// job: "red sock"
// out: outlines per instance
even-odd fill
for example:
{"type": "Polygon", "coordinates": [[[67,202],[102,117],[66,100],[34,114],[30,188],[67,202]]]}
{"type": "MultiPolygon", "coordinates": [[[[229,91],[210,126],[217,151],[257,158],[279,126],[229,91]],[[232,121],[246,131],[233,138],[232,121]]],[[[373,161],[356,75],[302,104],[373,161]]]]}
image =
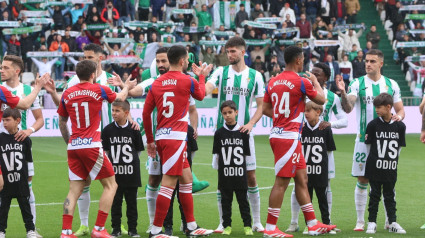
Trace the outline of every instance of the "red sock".
{"type": "Polygon", "coordinates": [[[306,204],[302,206],[301,205],[301,209],[304,215],[306,221],[308,221],[316,219],[312,203],[307,203],[309,204],[306,204]]]}
{"type": "Polygon", "coordinates": [[[278,208],[270,208],[269,206],[268,210],[268,214],[266,223],[272,225],[276,225],[277,223],[278,217],[279,219],[280,209],[278,208]]]}
{"type": "Polygon", "coordinates": [[[96,221],[95,226],[102,227],[104,227],[108,216],[108,213],[102,212],[104,211],[99,210],[98,213],[96,221]]]}
{"type": "Polygon", "coordinates": [[[62,230],[72,230],[72,226],[73,216],[71,215],[65,215],[64,213],[63,218],[63,223],[62,230]]]}
{"type": "Polygon", "coordinates": [[[194,215],[193,201],[192,190],[192,183],[188,183],[190,184],[179,184],[179,198],[182,205],[183,210],[186,220],[187,223],[196,221],[195,220],[194,215]]]}
{"type": "Polygon", "coordinates": [[[171,199],[174,189],[174,188],[167,187],[165,186],[161,186],[156,202],[155,218],[154,219],[153,225],[157,226],[158,227],[162,227],[164,221],[169,209],[171,199]]]}

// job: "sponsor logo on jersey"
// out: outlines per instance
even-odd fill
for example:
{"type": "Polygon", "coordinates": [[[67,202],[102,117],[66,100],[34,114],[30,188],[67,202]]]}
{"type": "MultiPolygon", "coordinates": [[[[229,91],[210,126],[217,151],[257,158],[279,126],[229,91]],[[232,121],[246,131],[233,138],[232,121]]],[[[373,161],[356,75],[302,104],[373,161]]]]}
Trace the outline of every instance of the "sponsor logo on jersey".
{"type": "Polygon", "coordinates": [[[165,135],[169,135],[171,132],[172,128],[159,128],[158,130],[157,128],[156,136],[165,135]]]}
{"type": "Polygon", "coordinates": [[[279,135],[284,133],[284,128],[282,127],[273,127],[271,130],[270,134],[277,134],[279,135]]]}
{"type": "Polygon", "coordinates": [[[250,90],[249,90],[246,88],[241,88],[230,86],[225,86],[223,91],[225,95],[226,94],[237,95],[244,96],[246,97],[250,95],[250,90]]]}
{"type": "Polygon", "coordinates": [[[72,140],[71,143],[72,146],[85,145],[90,145],[93,139],[94,138],[83,138],[77,137],[77,138],[72,140]]]}
{"type": "Polygon", "coordinates": [[[376,98],[373,96],[364,96],[366,97],[362,97],[362,100],[364,104],[372,104],[374,99],[376,98]]]}

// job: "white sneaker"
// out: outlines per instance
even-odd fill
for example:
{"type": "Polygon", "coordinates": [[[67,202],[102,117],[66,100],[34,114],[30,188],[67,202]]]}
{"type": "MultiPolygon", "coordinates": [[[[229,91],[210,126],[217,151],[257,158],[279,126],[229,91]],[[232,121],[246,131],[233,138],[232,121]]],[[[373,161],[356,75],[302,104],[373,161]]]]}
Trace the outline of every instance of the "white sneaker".
{"type": "Polygon", "coordinates": [[[253,223],[252,230],[255,232],[260,232],[260,233],[264,232],[265,229],[264,228],[262,224],[260,223],[255,223],[254,225],[253,223]]]}
{"type": "Polygon", "coordinates": [[[0,232],[0,238],[5,238],[5,233],[4,232],[0,232]]]}
{"type": "Polygon", "coordinates": [[[364,221],[357,221],[355,228],[352,230],[357,231],[364,231],[364,223],[365,225],[364,221]]]}
{"type": "Polygon", "coordinates": [[[334,235],[338,234],[337,233],[336,229],[332,229],[333,230],[329,231],[329,234],[334,235]]]}
{"type": "Polygon", "coordinates": [[[152,229],[152,225],[151,223],[148,227],[147,231],[146,232],[147,234],[151,234],[150,233],[152,229]]]}
{"type": "Polygon", "coordinates": [[[368,224],[366,232],[368,234],[375,234],[376,232],[377,224],[374,222],[368,222],[368,224]]]}
{"type": "Polygon", "coordinates": [[[35,230],[36,236],[38,238],[43,238],[43,236],[38,233],[37,229],[35,230]]]}
{"type": "Polygon", "coordinates": [[[306,226],[303,232],[303,235],[308,235],[309,234],[308,231],[308,227],[306,226]]]}
{"type": "Polygon", "coordinates": [[[29,232],[28,230],[26,237],[29,238],[37,238],[35,231],[31,230],[29,232]]]}
{"type": "Polygon", "coordinates": [[[392,232],[400,234],[406,234],[406,231],[396,222],[394,222],[390,224],[389,228],[389,232],[392,232]]]}
{"type": "Polygon", "coordinates": [[[289,227],[287,228],[285,232],[295,232],[299,231],[299,228],[298,223],[291,223],[289,227]]]}
{"type": "Polygon", "coordinates": [[[220,223],[216,229],[215,228],[214,233],[223,233],[224,229],[223,225],[220,223]]]}
{"type": "Polygon", "coordinates": [[[390,225],[389,224],[388,220],[385,221],[384,229],[387,230],[388,230],[390,225]]]}

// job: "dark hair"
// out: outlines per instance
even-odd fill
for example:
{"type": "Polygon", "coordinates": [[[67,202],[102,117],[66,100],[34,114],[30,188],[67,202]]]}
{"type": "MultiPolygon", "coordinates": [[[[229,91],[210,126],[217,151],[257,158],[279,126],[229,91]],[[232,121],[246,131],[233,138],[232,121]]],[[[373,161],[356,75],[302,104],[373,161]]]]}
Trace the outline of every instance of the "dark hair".
{"type": "Polygon", "coordinates": [[[3,114],[3,118],[11,117],[15,120],[17,120],[17,118],[21,118],[21,114],[19,110],[20,109],[13,108],[15,109],[10,108],[6,108],[8,109],[5,109],[3,114]]]}
{"type": "Polygon", "coordinates": [[[317,104],[312,101],[308,101],[310,102],[307,102],[305,106],[305,110],[312,109],[316,111],[317,110],[319,110],[322,114],[323,110],[323,106],[317,104]]]}
{"type": "Polygon", "coordinates": [[[101,46],[97,44],[91,43],[86,45],[85,45],[83,49],[83,51],[93,51],[94,53],[101,54],[103,53],[103,50],[101,46]]]}
{"type": "Polygon", "coordinates": [[[235,36],[231,38],[226,42],[225,46],[225,50],[226,49],[230,47],[243,47],[243,49],[246,49],[246,43],[244,39],[238,36],[235,36]]]}
{"type": "Polygon", "coordinates": [[[8,61],[12,62],[12,65],[17,66],[20,70],[19,75],[18,73],[18,77],[24,70],[24,64],[22,58],[14,55],[6,55],[5,57],[4,55],[3,61],[8,61]]]}
{"type": "Polygon", "coordinates": [[[374,55],[379,56],[377,57],[383,60],[384,60],[384,55],[382,51],[377,49],[373,49],[369,50],[366,54],[367,55],[374,55]]]}
{"type": "Polygon", "coordinates": [[[324,73],[327,79],[329,79],[331,75],[331,71],[329,66],[327,64],[323,63],[319,62],[321,63],[318,63],[314,64],[314,68],[315,67],[322,69],[322,70],[324,73]]]}
{"type": "Polygon", "coordinates": [[[303,53],[302,48],[292,45],[288,47],[287,47],[284,52],[284,59],[287,65],[288,64],[295,62],[296,59],[302,56],[303,53]]]}
{"type": "Polygon", "coordinates": [[[225,101],[221,104],[220,109],[220,113],[225,107],[229,107],[234,110],[237,111],[237,106],[235,102],[231,100],[226,100],[228,101],[225,101]]]}
{"type": "Polygon", "coordinates": [[[167,47],[160,47],[156,52],[156,54],[167,53],[168,53],[169,48],[167,47]]]}
{"type": "Polygon", "coordinates": [[[184,46],[178,45],[174,45],[168,50],[167,55],[169,62],[171,65],[175,65],[178,64],[179,60],[182,58],[184,58],[188,54],[186,49],[184,46]]]}
{"type": "Polygon", "coordinates": [[[373,100],[373,104],[375,107],[382,106],[391,105],[392,108],[393,104],[393,99],[391,95],[387,93],[382,93],[375,97],[375,99],[373,100]]]}
{"type": "Polygon", "coordinates": [[[90,60],[82,60],[76,65],[76,69],[75,70],[77,75],[79,79],[83,81],[87,81],[89,80],[91,75],[96,72],[97,64],[94,62],[90,60]]]}
{"type": "Polygon", "coordinates": [[[116,107],[120,107],[125,111],[129,111],[130,109],[130,105],[128,101],[129,100],[124,100],[124,101],[120,99],[116,99],[112,104],[112,106],[116,107]]]}

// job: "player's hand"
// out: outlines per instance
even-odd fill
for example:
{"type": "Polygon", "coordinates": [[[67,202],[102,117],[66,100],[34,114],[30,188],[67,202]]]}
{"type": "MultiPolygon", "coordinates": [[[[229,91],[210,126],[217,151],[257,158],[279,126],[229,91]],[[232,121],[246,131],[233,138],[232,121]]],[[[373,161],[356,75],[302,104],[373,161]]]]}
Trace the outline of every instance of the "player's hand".
{"type": "Polygon", "coordinates": [[[28,130],[19,130],[15,135],[15,139],[19,142],[23,141],[24,140],[29,136],[32,134],[32,130],[30,129],[26,129],[28,130]]]}
{"type": "Polygon", "coordinates": [[[198,133],[197,128],[193,128],[194,130],[194,131],[193,137],[196,141],[198,137],[198,133]]]}
{"type": "Polygon", "coordinates": [[[147,148],[148,156],[151,156],[149,157],[155,158],[156,156],[156,147],[154,141],[153,143],[149,143],[147,144],[147,148]]]}
{"type": "Polygon", "coordinates": [[[396,114],[395,113],[392,117],[392,120],[395,121],[402,121],[402,117],[400,115],[396,114]]]}
{"type": "Polygon", "coordinates": [[[421,132],[420,141],[425,144],[425,130],[422,130],[421,132]]]}
{"type": "Polygon", "coordinates": [[[54,83],[53,79],[51,79],[48,81],[49,82],[45,84],[44,87],[48,93],[52,94],[56,93],[55,81],[54,83]]]}
{"type": "Polygon", "coordinates": [[[247,124],[240,127],[240,132],[244,133],[247,132],[248,134],[252,131],[254,124],[250,123],[247,123],[247,124]]]}
{"type": "Polygon", "coordinates": [[[305,74],[306,74],[306,78],[310,80],[312,83],[317,82],[318,82],[316,76],[310,72],[308,71],[306,71],[305,74]]]}
{"type": "Polygon", "coordinates": [[[345,93],[346,92],[345,89],[345,84],[342,77],[336,77],[336,85],[339,90],[340,91],[345,93]]]}
{"type": "Polygon", "coordinates": [[[203,62],[199,61],[199,64],[202,66],[195,65],[197,64],[192,64],[192,71],[195,75],[199,77],[201,75],[208,76],[211,71],[213,67],[213,65],[211,64],[207,66],[201,63],[203,62]]]}
{"type": "Polygon", "coordinates": [[[331,126],[331,123],[324,121],[322,121],[319,125],[319,130],[323,130],[326,129],[326,128],[331,126]]]}
{"type": "Polygon", "coordinates": [[[125,84],[124,85],[128,87],[128,90],[130,90],[136,86],[137,84],[137,80],[131,80],[131,75],[130,75],[125,82],[125,84]]]}
{"type": "Polygon", "coordinates": [[[121,78],[117,73],[113,72],[114,77],[108,79],[108,83],[113,86],[117,86],[121,88],[125,87],[124,86],[124,84],[121,78]]]}
{"type": "Polygon", "coordinates": [[[41,88],[43,88],[46,83],[48,83],[50,79],[50,75],[47,73],[40,77],[38,73],[37,72],[37,76],[35,82],[35,88],[37,88],[41,90],[41,88]]]}
{"type": "Polygon", "coordinates": [[[132,120],[129,120],[130,124],[131,124],[131,128],[134,130],[140,131],[140,127],[139,123],[136,122],[132,120]]]}

